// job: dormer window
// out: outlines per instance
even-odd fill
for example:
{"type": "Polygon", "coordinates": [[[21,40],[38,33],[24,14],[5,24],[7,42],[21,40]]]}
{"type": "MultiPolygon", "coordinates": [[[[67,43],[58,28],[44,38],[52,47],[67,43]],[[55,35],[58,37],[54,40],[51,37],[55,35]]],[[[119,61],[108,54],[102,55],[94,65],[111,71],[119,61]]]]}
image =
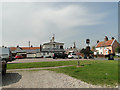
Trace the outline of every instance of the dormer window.
{"type": "Polygon", "coordinates": [[[53,47],[55,47],[55,44],[53,44],[53,47]]]}
{"type": "Polygon", "coordinates": [[[60,46],[60,49],[63,49],[63,46],[60,46]]]}

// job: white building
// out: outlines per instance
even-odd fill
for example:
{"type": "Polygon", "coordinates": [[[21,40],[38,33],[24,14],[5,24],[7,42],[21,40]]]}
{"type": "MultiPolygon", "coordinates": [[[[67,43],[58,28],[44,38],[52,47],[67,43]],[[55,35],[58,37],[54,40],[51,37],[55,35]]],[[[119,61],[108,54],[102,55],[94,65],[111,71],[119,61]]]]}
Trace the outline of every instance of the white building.
{"type": "Polygon", "coordinates": [[[45,43],[42,45],[41,54],[42,52],[44,56],[47,57],[52,57],[53,55],[53,53],[64,53],[65,52],[64,47],[64,43],[55,42],[54,39],[54,35],[51,40],[49,41],[51,42],[45,43]]]}
{"type": "Polygon", "coordinates": [[[110,41],[109,39],[108,41],[108,37],[106,36],[105,35],[104,41],[100,42],[97,43],[96,48],[96,53],[93,54],[102,55],[107,55],[111,53],[114,54],[115,53],[115,49],[119,46],[120,46],[120,45],[117,41],[116,38],[115,40],[113,36],[110,41]]]}

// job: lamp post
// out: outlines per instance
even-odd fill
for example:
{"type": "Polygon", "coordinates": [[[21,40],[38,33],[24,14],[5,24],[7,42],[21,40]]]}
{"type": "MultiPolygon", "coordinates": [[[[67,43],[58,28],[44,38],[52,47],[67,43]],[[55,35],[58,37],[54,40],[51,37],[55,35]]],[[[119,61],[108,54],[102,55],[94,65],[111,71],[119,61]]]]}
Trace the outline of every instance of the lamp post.
{"type": "Polygon", "coordinates": [[[86,39],[86,45],[87,43],[86,50],[85,57],[84,57],[86,60],[88,55],[89,57],[90,45],[89,47],[90,42],[90,39],[86,39]]]}

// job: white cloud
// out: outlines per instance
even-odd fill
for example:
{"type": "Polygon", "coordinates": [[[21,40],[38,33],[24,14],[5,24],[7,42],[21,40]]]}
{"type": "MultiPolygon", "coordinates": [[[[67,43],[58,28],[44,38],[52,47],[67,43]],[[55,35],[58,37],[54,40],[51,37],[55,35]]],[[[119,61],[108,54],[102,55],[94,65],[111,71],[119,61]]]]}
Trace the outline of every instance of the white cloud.
{"type": "MultiPolygon", "coordinates": [[[[40,3],[40,6],[39,4],[31,3],[15,3],[9,4],[11,3],[6,4],[5,2],[3,9],[3,16],[4,14],[3,21],[3,43],[10,46],[14,46],[18,44],[20,44],[20,42],[28,42],[30,39],[33,43],[35,42],[36,44],[34,45],[39,45],[39,43],[41,43],[45,41],[48,41],[50,36],[53,34],[56,34],[56,38],[59,40],[63,40],[67,38],[72,37],[78,33],[74,28],[80,26],[92,26],[100,24],[101,24],[105,23],[102,21],[108,14],[104,12],[103,13],[99,13],[92,10],[88,7],[87,7],[80,5],[68,4],[70,5],[63,5],[62,7],[62,4],[60,5],[58,3],[50,4],[40,3]],[[56,7],[55,4],[58,4],[59,6],[56,7]],[[11,34],[12,36],[9,35],[11,34]],[[9,42],[10,41],[12,42],[9,42]],[[36,42],[37,41],[39,42],[36,42]],[[7,43],[4,43],[5,42],[7,43]]],[[[79,33],[81,32],[82,34],[82,31],[79,31],[79,33]]],[[[26,43],[22,44],[20,45],[26,45],[24,44],[26,43]]]]}

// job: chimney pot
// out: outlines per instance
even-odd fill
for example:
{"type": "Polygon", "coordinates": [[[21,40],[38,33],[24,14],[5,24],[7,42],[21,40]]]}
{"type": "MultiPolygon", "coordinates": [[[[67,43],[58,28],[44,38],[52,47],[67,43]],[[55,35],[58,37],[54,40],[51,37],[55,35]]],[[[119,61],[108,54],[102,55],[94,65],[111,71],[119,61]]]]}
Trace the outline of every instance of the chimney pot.
{"type": "Polygon", "coordinates": [[[19,46],[20,45],[17,45],[17,49],[19,46]]]}
{"type": "Polygon", "coordinates": [[[105,35],[104,41],[108,41],[108,37],[106,36],[105,35]]]}
{"type": "Polygon", "coordinates": [[[97,40],[97,43],[99,43],[99,40],[97,40]]]}
{"type": "Polygon", "coordinates": [[[114,37],[112,37],[112,40],[114,40],[114,37]]]}

